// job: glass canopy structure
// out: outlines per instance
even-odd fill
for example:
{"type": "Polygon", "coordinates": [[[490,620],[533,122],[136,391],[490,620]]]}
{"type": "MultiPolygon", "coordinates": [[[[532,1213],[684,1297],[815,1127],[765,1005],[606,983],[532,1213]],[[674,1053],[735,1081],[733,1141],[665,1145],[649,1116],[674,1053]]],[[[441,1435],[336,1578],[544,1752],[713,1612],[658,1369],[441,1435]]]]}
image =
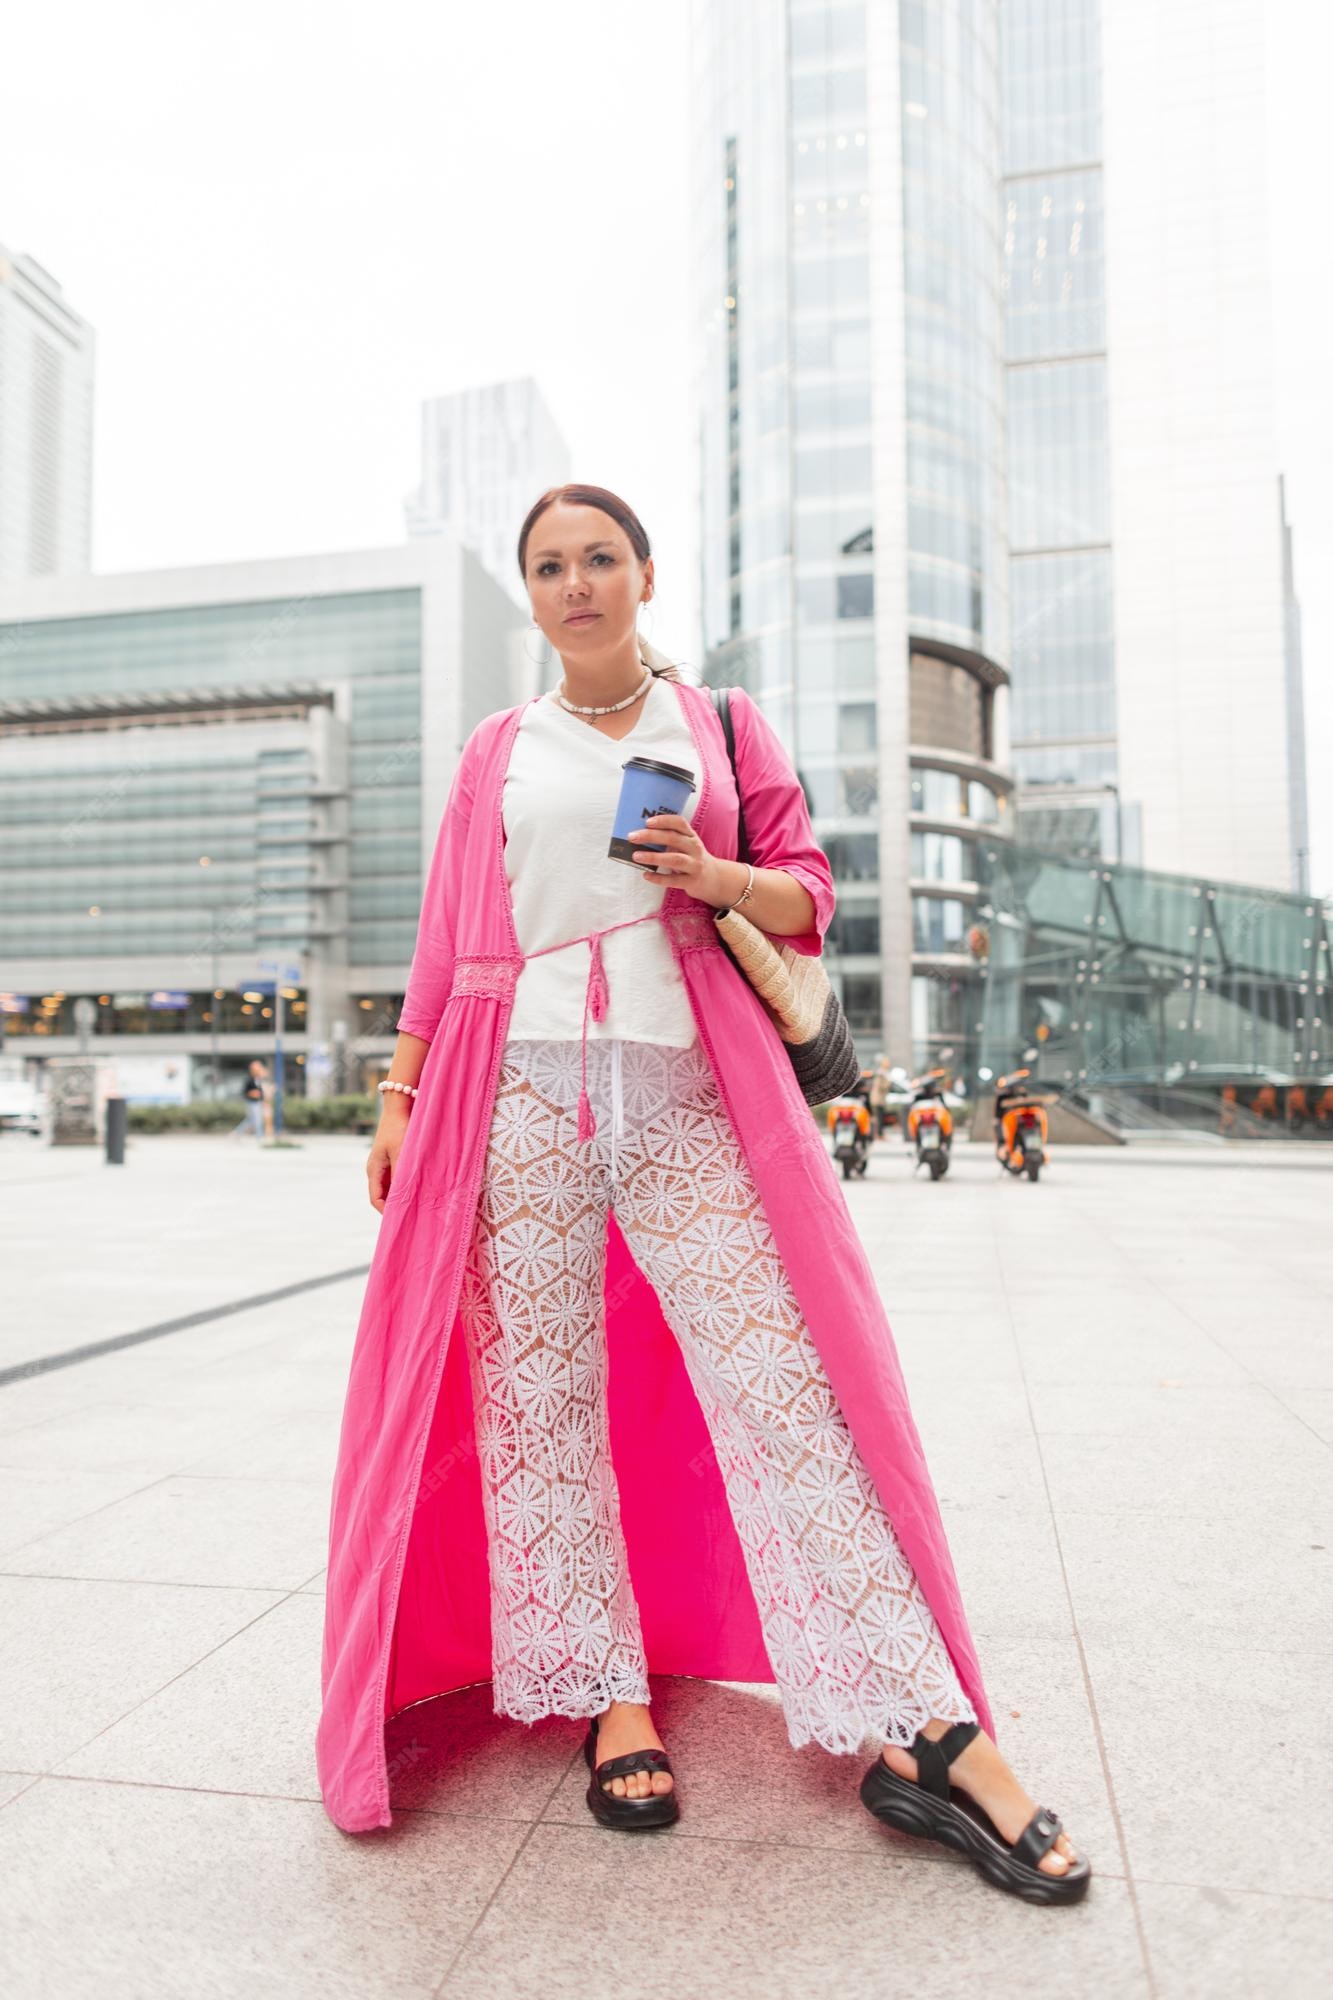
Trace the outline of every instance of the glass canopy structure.
{"type": "Polygon", "coordinates": [[[1263,1127],[1333,1135],[1333,1034],[1328,1013],[1333,981],[1333,925],[1329,910],[1314,898],[1115,865],[1093,864],[1006,842],[978,842],[979,892],[969,944],[980,973],[968,1066],[983,1085],[1036,1050],[1030,1066],[1041,1080],[1089,1107],[1131,1123],[1131,1104],[1160,1123],[1178,1122],[1238,1135],[1263,1127]]]}

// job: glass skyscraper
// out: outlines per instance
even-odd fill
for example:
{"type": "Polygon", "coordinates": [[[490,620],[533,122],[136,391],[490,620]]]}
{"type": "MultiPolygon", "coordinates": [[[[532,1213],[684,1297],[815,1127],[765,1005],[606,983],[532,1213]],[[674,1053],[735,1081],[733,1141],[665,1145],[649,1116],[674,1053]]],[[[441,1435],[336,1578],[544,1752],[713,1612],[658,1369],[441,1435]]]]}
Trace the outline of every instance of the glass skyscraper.
{"type": "Polygon", "coordinates": [[[1124,859],[1125,814],[1119,803],[1115,699],[1101,97],[1100,0],[1001,0],[1005,330],[1007,375],[1010,573],[1013,607],[1013,759],[1020,783],[1019,826],[1023,838],[1075,855],[1124,859]]]}
{"type": "Polygon", "coordinates": [[[791,749],[840,889],[826,956],[863,1050],[918,1064],[945,1049],[976,1058],[983,945],[978,837],[1231,882],[1299,888],[1303,818],[1298,622],[1277,482],[1263,225],[1262,8],[1253,0],[941,0],[695,0],[695,190],[702,652],[707,680],[749,688],[791,749]]]}
{"type": "Polygon", "coordinates": [[[1005,715],[1008,614],[1005,550],[998,27],[995,0],[955,0],[890,9],[806,0],[737,0],[697,9],[699,381],[705,675],[750,690],[791,748],[840,889],[827,960],[865,1055],[882,1047],[904,1062],[969,1038],[976,830],[1003,837],[1009,818],[1005,715]]]}
{"type": "Polygon", "coordinates": [[[57,280],[33,257],[8,251],[0,243],[0,585],[30,577],[86,573],[91,561],[91,490],[95,333],[71,306],[57,280]]]}

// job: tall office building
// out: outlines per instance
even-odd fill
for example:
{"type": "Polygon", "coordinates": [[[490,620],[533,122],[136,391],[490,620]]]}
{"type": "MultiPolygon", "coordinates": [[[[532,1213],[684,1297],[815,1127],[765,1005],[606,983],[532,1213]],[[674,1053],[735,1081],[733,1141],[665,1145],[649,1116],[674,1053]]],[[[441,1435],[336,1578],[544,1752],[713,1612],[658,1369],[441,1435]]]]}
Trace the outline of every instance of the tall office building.
{"type": "Polygon", "coordinates": [[[421,484],[405,504],[408,535],[430,534],[446,529],[476,557],[526,615],[530,609],[516,558],[517,529],[535,498],[546,488],[571,478],[568,449],[533,379],[525,378],[479,386],[427,401],[422,408],[421,484]]]}
{"type": "Polygon", "coordinates": [[[898,8],[804,0],[707,0],[696,9],[696,183],[703,635],[707,679],[746,685],[787,742],[810,793],[815,825],[840,887],[827,959],[864,1054],[882,1046],[898,1060],[961,1041],[971,1030],[978,836],[1005,837],[1010,815],[1006,723],[1008,615],[1005,533],[998,39],[993,0],[898,8]]]}
{"type": "Polygon", "coordinates": [[[0,244],[0,584],[29,577],[86,573],[91,562],[91,487],[94,330],[68,304],[56,279],[29,255],[10,253],[0,244]]]}
{"type": "Polygon", "coordinates": [[[1013,736],[1023,838],[1159,868],[1301,891],[1306,860],[1302,689],[1289,534],[1279,490],[1267,211],[1265,28],[1261,0],[1000,0],[1004,166],[1006,337],[1014,699],[1013,736]]]}
{"type": "Polygon", "coordinates": [[[695,0],[695,188],[702,644],[707,679],[747,685],[793,751],[840,888],[828,960],[861,1045],[911,1062],[972,1036],[983,936],[978,842],[1024,838],[1152,866],[1285,887],[1297,878],[1299,688],[1277,487],[1265,237],[1260,0],[1118,0],[1105,21],[1095,0],[695,0]]]}
{"type": "Polygon", "coordinates": [[[1141,831],[1137,804],[1124,801],[1119,790],[1112,569],[1100,0],[1000,0],[1002,90],[1005,341],[1008,424],[1008,513],[1014,661],[1013,756],[1021,784],[1017,826],[1025,842],[1086,858],[1137,859],[1141,831]]]}

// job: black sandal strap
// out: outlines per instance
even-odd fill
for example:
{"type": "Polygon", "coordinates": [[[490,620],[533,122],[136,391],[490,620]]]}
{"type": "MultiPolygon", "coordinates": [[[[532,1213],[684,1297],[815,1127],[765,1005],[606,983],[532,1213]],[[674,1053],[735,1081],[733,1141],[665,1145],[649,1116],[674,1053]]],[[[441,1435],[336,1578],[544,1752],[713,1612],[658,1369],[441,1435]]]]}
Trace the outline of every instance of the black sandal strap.
{"type": "Polygon", "coordinates": [[[918,1764],[917,1782],[935,1797],[947,1802],[951,1789],[948,1767],[979,1732],[979,1724],[971,1721],[960,1721],[950,1727],[938,1741],[933,1741],[919,1731],[909,1751],[918,1764]]]}
{"type": "Polygon", "coordinates": [[[1062,1823],[1058,1814],[1046,1808],[1039,1808],[1022,1833],[1012,1845],[1011,1851],[1015,1858],[1035,1868],[1054,1845],[1062,1830],[1062,1823]]]}
{"type": "Polygon", "coordinates": [[[598,1781],[620,1776],[627,1776],[639,1771],[662,1772],[671,1773],[671,1767],[667,1753],[651,1747],[606,1760],[596,1765],[594,1774],[598,1781]]]}

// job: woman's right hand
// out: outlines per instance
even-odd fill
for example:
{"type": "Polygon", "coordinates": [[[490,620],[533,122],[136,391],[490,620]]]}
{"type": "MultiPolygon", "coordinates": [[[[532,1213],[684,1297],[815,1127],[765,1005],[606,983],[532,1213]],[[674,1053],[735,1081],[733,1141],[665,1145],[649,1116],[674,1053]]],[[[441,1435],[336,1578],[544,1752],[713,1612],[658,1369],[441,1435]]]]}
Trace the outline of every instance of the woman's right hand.
{"type": "MultiPolygon", "coordinates": [[[[366,1169],[371,1205],[379,1212],[383,1212],[412,1110],[413,1099],[400,1089],[380,1090],[380,1115],[366,1169]]],[[[399,1030],[391,1066],[396,1082],[417,1087],[430,1051],[430,1042],[399,1030]]]]}
{"type": "Polygon", "coordinates": [[[383,1211],[407,1127],[409,1113],[391,1112],[386,1109],[381,1117],[366,1164],[370,1203],[379,1213],[383,1211]]]}

